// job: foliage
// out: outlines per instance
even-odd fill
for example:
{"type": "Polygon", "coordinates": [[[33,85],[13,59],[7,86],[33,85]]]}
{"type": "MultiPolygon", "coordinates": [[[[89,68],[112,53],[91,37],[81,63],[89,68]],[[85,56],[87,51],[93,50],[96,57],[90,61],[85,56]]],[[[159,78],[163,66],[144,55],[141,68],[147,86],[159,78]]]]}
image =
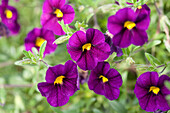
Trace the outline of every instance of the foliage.
{"type": "MultiPolygon", "coordinates": [[[[154,71],[161,72],[161,74],[170,74],[170,47],[168,43],[168,34],[170,27],[170,12],[169,14],[170,6],[170,2],[161,0],[138,0],[129,0],[127,1],[134,4],[134,8],[147,2],[147,3],[151,10],[151,21],[150,26],[147,32],[150,40],[142,47],[132,45],[127,48],[123,49],[124,56],[116,57],[115,52],[106,60],[110,63],[111,67],[117,69],[121,73],[123,80],[123,84],[120,90],[120,95],[118,99],[113,101],[108,101],[104,96],[98,95],[89,90],[87,83],[80,85],[80,90],[70,98],[69,102],[64,106],[56,108],[50,107],[45,98],[41,96],[41,95],[37,89],[37,83],[44,81],[44,79],[47,68],[43,61],[47,62],[50,65],[64,64],[67,60],[71,59],[67,51],[66,46],[68,40],[73,33],[83,28],[85,29],[91,27],[99,29],[105,34],[107,30],[107,18],[111,15],[115,14],[118,9],[129,6],[126,2],[126,0],[116,0],[121,4],[119,5],[115,4],[114,0],[69,0],[69,2],[74,8],[76,12],[76,16],[74,20],[70,25],[75,27],[75,29],[71,29],[69,25],[65,25],[62,21],[60,23],[67,35],[63,36],[56,36],[56,40],[54,43],[58,44],[57,50],[53,53],[44,57],[43,54],[45,48],[46,42],[43,43],[39,52],[34,48],[32,48],[33,53],[29,51],[28,52],[24,50],[24,40],[28,32],[35,27],[41,27],[40,22],[40,18],[42,11],[43,0],[21,0],[17,2],[14,0],[9,2],[9,4],[17,8],[19,15],[19,21],[21,28],[19,35],[7,38],[3,37],[0,38],[0,113],[49,113],[53,112],[60,113],[146,113],[139,107],[138,101],[133,92],[137,77],[144,72],[149,71],[154,71]],[[155,3],[161,12],[161,14],[157,13],[157,10],[154,5],[155,3]],[[96,16],[97,20],[93,17],[96,16]]],[[[169,89],[170,83],[166,82],[166,84],[169,89]]]]}

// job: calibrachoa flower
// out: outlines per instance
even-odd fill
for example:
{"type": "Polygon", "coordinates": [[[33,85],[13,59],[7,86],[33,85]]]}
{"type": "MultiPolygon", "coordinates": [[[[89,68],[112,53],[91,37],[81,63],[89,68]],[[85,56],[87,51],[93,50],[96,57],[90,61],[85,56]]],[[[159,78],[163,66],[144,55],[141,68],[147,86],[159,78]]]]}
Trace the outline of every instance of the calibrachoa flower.
{"type": "Polygon", "coordinates": [[[65,33],[62,28],[60,24],[57,22],[63,20],[64,22],[64,24],[70,24],[73,20],[75,16],[75,13],[73,7],[69,5],[65,5],[65,0],[45,0],[44,4],[43,5],[43,13],[41,17],[41,23],[43,27],[50,30],[54,32],[54,34],[59,35],[64,35],[65,33]]]}
{"type": "Polygon", "coordinates": [[[108,20],[107,29],[108,27],[109,32],[113,34],[115,36],[112,39],[114,45],[122,48],[126,48],[127,47],[131,44],[133,44],[137,46],[141,46],[146,42],[148,41],[148,37],[146,31],[148,28],[150,21],[147,14],[137,14],[130,8],[122,8],[124,9],[120,9],[116,14],[109,17],[108,20]]]}
{"type": "MultiPolygon", "coordinates": [[[[19,30],[20,30],[20,26],[17,21],[18,15],[17,10],[13,7],[8,5],[8,0],[2,0],[2,4],[0,6],[0,22],[2,26],[3,24],[3,31],[0,31],[1,32],[3,32],[3,36],[6,36],[18,34],[19,30]]],[[[1,28],[0,30],[2,30],[1,28]]]]}
{"type": "Polygon", "coordinates": [[[31,52],[32,47],[35,47],[39,50],[40,47],[46,39],[47,43],[45,50],[44,55],[46,54],[50,54],[50,53],[55,51],[57,47],[57,45],[52,43],[55,41],[55,37],[52,31],[47,30],[43,28],[34,28],[33,30],[28,33],[26,38],[25,39],[25,47],[28,52],[30,50],[31,52]]]}
{"type": "Polygon", "coordinates": [[[156,72],[146,72],[139,76],[139,78],[137,80],[135,87],[134,92],[139,101],[139,104],[143,110],[145,110],[149,112],[153,112],[159,109],[163,111],[165,111],[170,110],[170,107],[167,102],[165,98],[166,95],[170,94],[170,90],[167,89],[164,84],[165,81],[170,81],[170,77],[166,76],[168,75],[163,75],[159,77],[158,73],[156,72]]]}
{"type": "Polygon", "coordinates": [[[42,82],[38,84],[38,88],[42,96],[46,97],[48,102],[51,106],[57,107],[58,106],[62,106],[66,104],[69,100],[69,97],[73,95],[79,88],[77,83],[78,81],[78,74],[77,65],[72,61],[70,60],[66,62],[65,65],[62,65],[60,64],[53,67],[49,67],[46,73],[46,79],[45,77],[46,82],[42,82]]]}
{"type": "Polygon", "coordinates": [[[89,29],[88,29],[86,33],[82,31],[78,31],[76,32],[71,36],[67,45],[68,52],[73,60],[75,60],[79,67],[84,70],[92,70],[96,66],[98,62],[106,60],[109,57],[110,53],[110,46],[105,42],[105,38],[103,34],[103,33],[96,29],[91,28],[89,29]]]}
{"type": "Polygon", "coordinates": [[[111,49],[111,53],[110,54],[112,54],[114,52],[116,52],[118,57],[122,56],[123,54],[122,49],[121,51],[121,47],[120,49],[119,47],[114,45],[112,41],[111,37],[106,34],[104,34],[105,38],[105,42],[109,44],[111,49]]]}
{"type": "Polygon", "coordinates": [[[99,62],[98,64],[91,72],[88,82],[89,89],[94,91],[97,94],[103,95],[110,100],[113,100],[118,98],[119,96],[120,91],[119,89],[122,84],[122,78],[118,71],[112,68],[110,70],[110,66],[108,62],[99,62]]]}
{"type": "Polygon", "coordinates": [[[150,16],[150,8],[145,4],[141,6],[138,6],[137,10],[136,11],[137,14],[140,14],[138,13],[143,14],[147,14],[150,18],[149,14],[150,16]]]}

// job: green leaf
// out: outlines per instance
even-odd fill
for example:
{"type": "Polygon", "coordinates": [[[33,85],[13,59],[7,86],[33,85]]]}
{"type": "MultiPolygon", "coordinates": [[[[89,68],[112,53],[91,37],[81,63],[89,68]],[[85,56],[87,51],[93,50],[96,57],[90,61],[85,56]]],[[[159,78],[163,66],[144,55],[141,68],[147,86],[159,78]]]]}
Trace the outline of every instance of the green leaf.
{"type": "Polygon", "coordinates": [[[66,25],[64,23],[63,18],[60,22],[59,20],[58,22],[61,26],[65,33],[66,32],[67,34],[66,25]]]}
{"type": "Polygon", "coordinates": [[[118,113],[127,113],[127,109],[120,103],[119,102],[114,100],[115,101],[109,101],[110,106],[111,104],[112,109],[118,113]]]}
{"type": "Polygon", "coordinates": [[[32,51],[36,58],[38,57],[38,50],[34,47],[33,46],[32,51]]]}
{"type": "Polygon", "coordinates": [[[69,36],[62,36],[58,38],[52,43],[55,44],[53,43],[58,44],[59,44],[63,43],[69,39],[71,37],[69,36]]]}
{"type": "Polygon", "coordinates": [[[23,49],[23,53],[27,58],[31,59],[30,55],[29,55],[28,51],[24,50],[23,49]]]}
{"type": "Polygon", "coordinates": [[[145,53],[146,58],[147,58],[151,65],[155,67],[157,65],[161,65],[161,62],[156,58],[150,54],[149,53],[145,53]]]}
{"type": "Polygon", "coordinates": [[[36,64],[36,62],[34,62],[29,59],[23,59],[25,60],[20,60],[15,62],[14,64],[17,65],[22,66],[23,65],[32,64],[36,64]]]}
{"type": "Polygon", "coordinates": [[[160,44],[162,42],[159,40],[156,40],[152,41],[152,42],[148,44],[146,48],[149,49],[155,46],[160,44]]]}
{"type": "Polygon", "coordinates": [[[39,53],[41,60],[43,57],[43,55],[46,47],[47,41],[44,41],[42,45],[40,46],[39,53]]]}
{"type": "Polygon", "coordinates": [[[36,58],[35,57],[30,50],[29,52],[28,50],[29,56],[30,56],[32,61],[35,62],[36,62],[36,58]]]}
{"type": "Polygon", "coordinates": [[[58,107],[54,107],[50,106],[50,107],[54,112],[59,113],[63,113],[58,107]]]}

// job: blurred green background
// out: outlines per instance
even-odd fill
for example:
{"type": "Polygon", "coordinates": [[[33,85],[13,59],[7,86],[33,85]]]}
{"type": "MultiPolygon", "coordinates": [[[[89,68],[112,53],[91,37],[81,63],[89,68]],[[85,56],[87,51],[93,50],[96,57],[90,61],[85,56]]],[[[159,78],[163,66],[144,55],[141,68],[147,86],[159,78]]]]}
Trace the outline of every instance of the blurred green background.
{"type": "MultiPolygon", "coordinates": [[[[111,67],[117,69],[121,73],[123,80],[123,84],[120,90],[121,92],[119,97],[117,100],[111,101],[107,100],[104,96],[98,95],[88,89],[87,82],[80,86],[80,90],[78,91],[72,96],[67,104],[61,107],[56,108],[52,108],[47,102],[45,97],[42,97],[37,88],[37,83],[44,81],[46,80],[44,79],[46,72],[47,68],[44,64],[19,66],[14,65],[14,61],[21,60],[24,56],[22,52],[24,49],[24,40],[28,32],[35,27],[41,27],[40,22],[40,17],[42,12],[42,8],[43,0],[18,0],[18,3],[14,0],[10,0],[9,5],[16,7],[18,11],[19,15],[19,22],[21,26],[21,30],[18,35],[7,38],[4,37],[0,38],[0,113],[52,113],[55,111],[58,113],[126,113],[146,113],[139,107],[138,101],[133,92],[137,77],[142,73],[148,71],[156,71],[161,72],[165,67],[157,68],[158,64],[154,62],[148,60],[145,56],[145,52],[149,53],[158,59],[161,65],[162,65],[170,61],[170,48],[166,45],[167,37],[165,31],[169,32],[170,26],[170,2],[167,0],[149,0],[147,3],[151,10],[151,21],[150,26],[147,32],[149,37],[149,42],[142,47],[131,46],[123,50],[124,54],[122,57],[116,57],[115,52],[106,60],[110,63],[111,67]],[[154,5],[158,7],[161,12],[159,15],[154,5]]],[[[106,24],[107,26],[107,18],[115,13],[119,9],[127,6],[126,0],[118,0],[120,5],[115,4],[115,0],[69,0],[69,4],[71,4],[75,10],[76,16],[72,24],[70,25],[74,26],[77,21],[81,23],[83,22],[89,26],[87,27],[93,27],[99,29],[104,33],[107,31],[106,24]]],[[[50,65],[64,64],[67,60],[71,59],[69,54],[67,53],[66,44],[68,42],[63,42],[65,43],[60,44],[54,53],[46,56],[44,60],[50,65]]],[[[170,67],[168,64],[166,68],[162,74],[170,74],[170,67]]],[[[57,39],[60,36],[56,36],[57,39]]]]}

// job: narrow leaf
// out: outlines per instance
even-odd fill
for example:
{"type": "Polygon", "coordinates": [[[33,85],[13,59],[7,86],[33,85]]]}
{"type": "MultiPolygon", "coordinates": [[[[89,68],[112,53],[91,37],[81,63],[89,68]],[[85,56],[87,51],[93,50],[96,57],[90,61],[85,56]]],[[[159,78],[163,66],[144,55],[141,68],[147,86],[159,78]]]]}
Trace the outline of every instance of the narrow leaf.
{"type": "Polygon", "coordinates": [[[146,58],[147,58],[151,65],[155,67],[157,65],[161,65],[161,62],[156,58],[150,54],[149,53],[145,53],[146,58]]]}
{"type": "Polygon", "coordinates": [[[43,55],[46,47],[47,41],[44,41],[42,45],[40,46],[39,53],[41,60],[43,57],[43,55]]]}
{"type": "Polygon", "coordinates": [[[63,43],[69,39],[71,37],[69,36],[62,36],[58,38],[52,43],[55,44],[53,43],[58,44],[59,44],[63,43]]]}
{"type": "Polygon", "coordinates": [[[24,50],[23,49],[23,53],[27,58],[31,59],[30,55],[29,55],[28,51],[24,50]]]}

